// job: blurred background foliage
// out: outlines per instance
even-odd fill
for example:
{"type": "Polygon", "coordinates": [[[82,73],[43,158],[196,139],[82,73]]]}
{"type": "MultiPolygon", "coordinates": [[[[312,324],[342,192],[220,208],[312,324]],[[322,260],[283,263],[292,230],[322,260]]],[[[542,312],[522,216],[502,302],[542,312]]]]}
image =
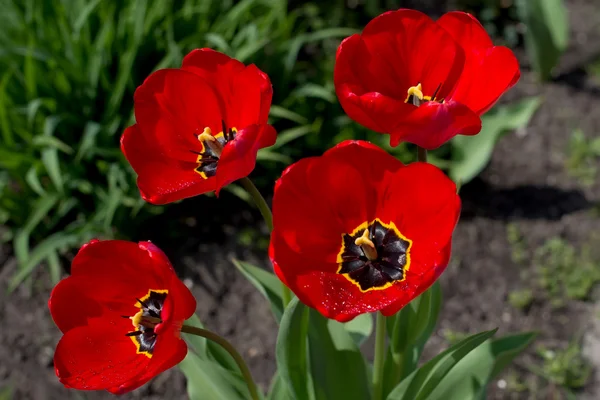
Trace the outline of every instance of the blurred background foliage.
{"type": "MultiPolygon", "coordinates": [[[[166,208],[144,204],[135,185],[135,175],[119,151],[119,138],[124,128],[133,123],[133,91],[154,69],[179,66],[184,55],[194,48],[211,47],[247,63],[254,63],[269,75],[275,89],[270,119],[280,134],[276,145],[259,153],[259,168],[252,176],[263,192],[270,193],[273,182],[285,166],[303,156],[319,154],[344,138],[367,139],[379,144],[407,163],[413,160],[413,149],[408,144],[390,149],[384,136],[369,132],[351,121],[343,112],[336,99],[332,80],[336,49],[341,39],[358,31],[371,19],[384,11],[415,5],[403,0],[333,0],[328,2],[287,0],[186,0],[164,1],[136,0],[111,1],[89,0],[0,0],[0,141],[0,225],[7,227],[2,232],[2,241],[11,242],[20,267],[10,283],[12,288],[24,281],[41,262],[47,263],[54,281],[61,276],[60,256],[93,237],[135,238],[141,223],[166,208]]],[[[525,45],[530,63],[541,79],[549,79],[553,68],[566,45],[568,28],[561,0],[457,0],[450,6],[475,13],[498,43],[518,48],[525,45]]],[[[448,170],[451,177],[464,184],[485,168],[495,143],[503,133],[525,127],[542,99],[532,98],[510,105],[496,107],[484,119],[484,131],[474,138],[461,137],[430,155],[433,162],[448,170]]]]}

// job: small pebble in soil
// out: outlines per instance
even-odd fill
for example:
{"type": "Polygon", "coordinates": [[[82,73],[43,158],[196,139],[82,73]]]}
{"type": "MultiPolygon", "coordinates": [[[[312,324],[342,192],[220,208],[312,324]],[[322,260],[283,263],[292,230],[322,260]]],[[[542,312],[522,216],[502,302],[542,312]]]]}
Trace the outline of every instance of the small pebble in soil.
{"type": "Polygon", "coordinates": [[[249,356],[249,357],[253,358],[257,356],[259,354],[259,350],[257,348],[253,347],[250,347],[247,352],[249,356]]]}

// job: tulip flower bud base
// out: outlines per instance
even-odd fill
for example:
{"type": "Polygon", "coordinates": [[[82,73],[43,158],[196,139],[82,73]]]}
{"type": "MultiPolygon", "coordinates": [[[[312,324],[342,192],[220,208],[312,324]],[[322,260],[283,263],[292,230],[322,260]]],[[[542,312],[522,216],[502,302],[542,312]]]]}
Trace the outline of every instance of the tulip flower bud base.
{"type": "Polygon", "coordinates": [[[362,292],[386,289],[396,282],[403,281],[410,266],[410,249],[413,242],[400,233],[393,222],[386,224],[376,218],[372,223],[365,222],[355,229],[352,233],[343,235],[341,251],[338,255],[337,260],[339,266],[338,273],[343,275],[351,282],[359,287],[362,292]]]}

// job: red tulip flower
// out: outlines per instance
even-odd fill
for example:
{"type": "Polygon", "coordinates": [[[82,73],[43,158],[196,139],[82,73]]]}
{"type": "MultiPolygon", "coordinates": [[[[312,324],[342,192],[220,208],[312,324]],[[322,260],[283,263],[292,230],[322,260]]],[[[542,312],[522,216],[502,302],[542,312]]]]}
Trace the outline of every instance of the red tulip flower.
{"type": "Polygon", "coordinates": [[[54,363],[57,376],[66,387],[82,390],[107,390],[115,394],[125,393],[141,386],[155,376],[179,363],[187,355],[187,346],[179,336],[183,321],[194,313],[197,304],[189,290],[177,277],[169,261],[162,251],[150,242],[104,241],[93,240],[81,248],[72,263],[71,276],[59,282],[52,292],[49,302],[50,311],[57,326],[64,334],[57,346],[54,357],[54,363]]]}
{"type": "Polygon", "coordinates": [[[316,309],[326,317],[345,322],[362,313],[380,311],[386,316],[393,315],[431,285],[448,265],[451,246],[451,236],[459,217],[460,203],[454,183],[436,167],[426,163],[414,163],[406,166],[383,150],[367,142],[359,141],[346,141],[327,151],[322,157],[306,158],[287,168],[276,184],[273,202],[274,227],[270,247],[270,255],[276,274],[305,304],[316,309]]]}
{"type": "Polygon", "coordinates": [[[481,24],[471,15],[461,12],[449,12],[435,22],[426,15],[414,10],[402,9],[380,15],[367,24],[362,33],[346,38],[338,49],[334,74],[336,92],[343,109],[353,120],[374,131],[390,134],[390,145],[395,146],[404,141],[413,143],[426,149],[436,149],[457,134],[474,135],[481,131],[480,116],[491,108],[503,93],[515,84],[520,76],[518,63],[512,51],[505,47],[495,46],[481,24]]]}
{"type": "Polygon", "coordinates": [[[163,204],[212,191],[218,192],[224,186],[236,180],[247,176],[255,167],[257,151],[261,148],[273,145],[276,139],[276,131],[267,122],[272,96],[272,87],[268,76],[253,65],[247,66],[221,53],[208,49],[193,50],[186,56],[180,69],[163,69],[151,74],[135,92],[134,105],[136,124],[126,129],[121,139],[121,149],[138,175],[137,183],[143,198],[150,203],[163,204]]]}

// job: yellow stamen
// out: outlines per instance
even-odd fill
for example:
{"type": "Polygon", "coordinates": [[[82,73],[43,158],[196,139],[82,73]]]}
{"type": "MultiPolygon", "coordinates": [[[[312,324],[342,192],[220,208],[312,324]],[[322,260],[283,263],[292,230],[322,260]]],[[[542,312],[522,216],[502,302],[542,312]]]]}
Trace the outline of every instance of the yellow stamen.
{"type": "Polygon", "coordinates": [[[201,142],[207,141],[212,142],[214,142],[216,139],[212,136],[212,132],[210,128],[209,127],[205,127],[202,133],[198,136],[198,140],[201,142]]]}
{"type": "Polygon", "coordinates": [[[375,260],[378,256],[374,243],[370,240],[369,235],[369,230],[365,229],[361,237],[360,237],[355,240],[355,244],[361,247],[366,257],[370,260],[375,260]]]}
{"type": "Polygon", "coordinates": [[[141,310],[133,316],[129,318],[132,320],[132,325],[137,329],[141,323],[143,316],[143,310],[141,310]]]}
{"type": "Polygon", "coordinates": [[[223,148],[222,144],[212,135],[212,131],[209,127],[205,127],[203,132],[198,136],[198,140],[209,147],[215,155],[216,157],[220,157],[222,152],[223,148]]]}
{"type": "Polygon", "coordinates": [[[408,94],[406,99],[405,102],[408,102],[410,99],[412,95],[413,97],[413,104],[418,106],[420,103],[424,98],[424,96],[422,90],[422,86],[420,82],[417,86],[410,87],[407,92],[408,94]]]}
{"type": "Polygon", "coordinates": [[[132,325],[137,329],[142,326],[149,328],[154,328],[158,324],[163,321],[159,318],[148,316],[143,315],[144,310],[141,310],[129,319],[133,320],[132,321],[132,325]]]}

